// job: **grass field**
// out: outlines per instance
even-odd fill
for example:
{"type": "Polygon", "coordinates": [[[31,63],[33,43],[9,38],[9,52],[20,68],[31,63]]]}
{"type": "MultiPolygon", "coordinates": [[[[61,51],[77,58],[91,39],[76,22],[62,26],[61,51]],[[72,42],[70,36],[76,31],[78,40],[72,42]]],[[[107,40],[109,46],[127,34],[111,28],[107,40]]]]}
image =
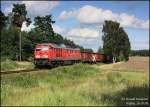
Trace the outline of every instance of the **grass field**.
{"type": "Polygon", "coordinates": [[[6,71],[10,70],[8,71],[15,70],[19,70],[26,69],[30,69],[34,68],[34,64],[31,62],[22,61],[22,62],[15,61],[9,60],[7,59],[6,61],[2,61],[1,64],[1,72],[6,71]]]}
{"type": "MultiPolygon", "coordinates": [[[[147,104],[148,97],[149,79],[149,72],[147,72],[147,69],[143,69],[135,66],[135,63],[139,63],[139,59],[144,68],[147,68],[146,64],[144,66],[143,62],[145,62],[145,58],[141,60],[141,57],[137,59],[137,57],[133,57],[127,62],[123,62],[115,64],[96,64],[92,65],[86,64],[81,64],[81,63],[70,66],[65,66],[54,68],[50,70],[43,70],[43,72],[34,72],[18,74],[8,75],[1,75],[1,105],[5,105],[10,106],[8,105],[20,106],[24,105],[25,106],[30,105],[34,106],[38,105],[45,106],[53,105],[57,106],[62,105],[79,105],[79,106],[83,105],[87,106],[92,105],[108,106],[111,105],[115,106],[120,105],[139,105],[137,104],[143,105],[147,104]],[[126,67],[129,63],[130,66],[126,67]],[[133,101],[134,97],[136,100],[133,101]]],[[[150,63],[149,62],[147,57],[146,56],[146,63],[150,63]]]]}

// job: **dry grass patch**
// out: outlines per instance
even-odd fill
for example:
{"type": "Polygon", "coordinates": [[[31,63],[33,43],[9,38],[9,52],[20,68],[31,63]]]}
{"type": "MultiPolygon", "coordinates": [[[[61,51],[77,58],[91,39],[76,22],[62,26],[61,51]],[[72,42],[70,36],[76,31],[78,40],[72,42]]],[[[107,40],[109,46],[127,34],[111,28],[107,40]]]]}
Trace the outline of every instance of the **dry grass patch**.
{"type": "Polygon", "coordinates": [[[98,68],[106,71],[111,71],[109,70],[114,71],[141,71],[148,72],[149,70],[149,57],[139,57],[135,56],[137,57],[131,57],[130,56],[129,61],[125,62],[119,62],[110,64],[106,64],[101,66],[97,66],[98,68]]]}
{"type": "Polygon", "coordinates": [[[134,70],[139,71],[137,70],[142,71],[149,71],[149,57],[139,57],[135,56],[137,57],[131,57],[130,56],[129,61],[121,63],[117,65],[114,65],[114,68],[121,69],[130,70],[134,70]]]}

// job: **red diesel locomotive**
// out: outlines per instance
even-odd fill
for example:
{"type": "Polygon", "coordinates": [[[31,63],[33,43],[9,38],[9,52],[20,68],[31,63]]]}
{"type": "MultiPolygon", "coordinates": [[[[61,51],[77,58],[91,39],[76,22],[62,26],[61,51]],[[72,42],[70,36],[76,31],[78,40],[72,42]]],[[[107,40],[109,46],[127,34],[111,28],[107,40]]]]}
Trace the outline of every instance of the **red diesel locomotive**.
{"type": "Polygon", "coordinates": [[[111,59],[106,57],[109,57],[103,54],[87,52],[81,52],[80,49],[76,48],[68,48],[64,45],[62,44],[60,45],[52,43],[43,43],[41,44],[37,44],[34,51],[34,63],[36,66],[40,66],[44,65],[45,67],[45,65],[52,66],[60,65],[71,64],[81,62],[97,62],[110,61],[111,59]]]}
{"type": "Polygon", "coordinates": [[[81,60],[80,49],[78,49],[66,48],[65,45],[59,45],[52,43],[42,43],[44,44],[40,44],[36,45],[36,47],[34,53],[34,61],[35,65],[48,65],[52,66],[57,65],[70,64],[78,62],[81,60]]]}

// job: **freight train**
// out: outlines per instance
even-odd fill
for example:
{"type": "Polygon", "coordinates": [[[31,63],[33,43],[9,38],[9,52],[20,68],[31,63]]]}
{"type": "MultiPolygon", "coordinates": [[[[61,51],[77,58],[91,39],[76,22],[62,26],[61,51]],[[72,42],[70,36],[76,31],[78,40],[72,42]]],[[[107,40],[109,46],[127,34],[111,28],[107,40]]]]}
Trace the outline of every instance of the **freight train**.
{"type": "Polygon", "coordinates": [[[111,62],[112,60],[111,56],[106,55],[104,54],[89,52],[81,52],[79,48],[70,48],[66,46],[63,44],[59,45],[54,43],[40,43],[42,44],[37,44],[34,51],[34,63],[36,67],[43,66],[53,66],[51,67],[55,66],[62,65],[72,64],[80,62],[87,63],[85,62],[89,63],[104,62],[111,62]]]}

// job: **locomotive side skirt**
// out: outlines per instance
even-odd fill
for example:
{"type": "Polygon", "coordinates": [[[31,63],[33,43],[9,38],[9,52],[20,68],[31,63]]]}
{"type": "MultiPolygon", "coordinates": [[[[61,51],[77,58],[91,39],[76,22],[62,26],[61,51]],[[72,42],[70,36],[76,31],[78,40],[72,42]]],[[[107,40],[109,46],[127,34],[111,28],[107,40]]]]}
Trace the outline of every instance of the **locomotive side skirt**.
{"type": "Polygon", "coordinates": [[[34,64],[37,65],[41,66],[39,65],[43,66],[47,65],[51,66],[58,65],[62,65],[71,64],[78,63],[82,60],[76,60],[72,59],[71,61],[71,59],[67,60],[56,60],[42,59],[34,59],[34,64]]]}

